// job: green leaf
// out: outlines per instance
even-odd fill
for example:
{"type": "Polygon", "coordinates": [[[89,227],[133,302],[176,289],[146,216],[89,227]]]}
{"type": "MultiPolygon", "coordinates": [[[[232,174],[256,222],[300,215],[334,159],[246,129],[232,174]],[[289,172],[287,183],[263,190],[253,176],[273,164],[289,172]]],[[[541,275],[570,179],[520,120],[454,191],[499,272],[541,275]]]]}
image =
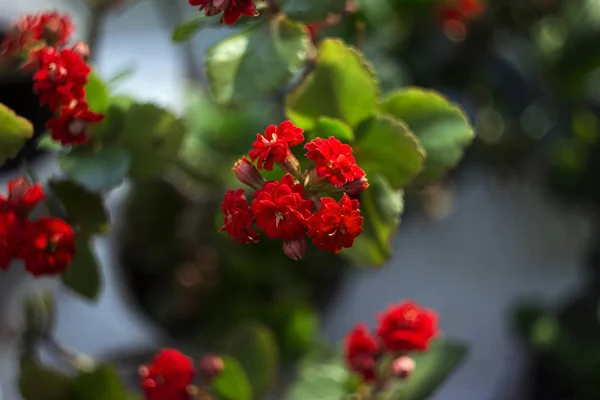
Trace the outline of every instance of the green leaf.
{"type": "Polygon", "coordinates": [[[293,356],[304,354],[314,345],[319,332],[319,319],[317,313],[314,308],[308,305],[301,305],[293,308],[289,312],[282,330],[282,339],[283,345],[287,350],[291,351],[293,356]]]}
{"type": "Polygon", "coordinates": [[[246,323],[236,329],[232,335],[227,339],[225,347],[225,352],[233,356],[239,361],[246,373],[252,387],[255,398],[260,398],[268,392],[276,381],[276,376],[279,368],[278,364],[279,354],[276,340],[272,332],[266,327],[257,323],[246,323]]]}
{"type": "Polygon", "coordinates": [[[404,121],[418,138],[425,150],[427,157],[423,171],[417,180],[417,184],[426,184],[437,180],[458,163],[462,157],[465,149],[472,141],[474,137],[474,131],[465,115],[461,109],[436,92],[417,88],[409,88],[395,91],[391,93],[384,99],[382,107],[384,112],[404,121]]]}
{"type": "Polygon", "coordinates": [[[68,287],[83,297],[93,301],[97,299],[102,289],[102,279],[100,273],[100,268],[96,259],[92,252],[87,237],[80,234],[76,234],[75,242],[76,252],[70,265],[66,271],[61,276],[62,282],[68,287]]]}
{"type": "Polygon", "coordinates": [[[422,170],[425,158],[425,153],[419,142],[411,132],[406,125],[388,116],[374,116],[367,120],[358,127],[356,134],[357,139],[354,145],[354,153],[358,163],[365,171],[369,178],[374,174],[380,174],[386,177],[393,188],[398,189],[406,187],[422,170]]]}
{"type": "Polygon", "coordinates": [[[102,113],[108,108],[109,104],[109,91],[107,86],[99,76],[96,72],[92,72],[89,76],[89,80],[85,87],[86,93],[86,100],[91,110],[102,113]]]}
{"type": "Polygon", "coordinates": [[[21,395],[24,400],[64,400],[67,398],[71,381],[69,377],[59,372],[39,364],[35,359],[28,357],[22,357],[20,364],[20,369],[19,386],[21,395]]]}
{"type": "Polygon", "coordinates": [[[355,241],[351,248],[344,249],[340,254],[356,264],[379,266],[386,262],[392,256],[392,249],[390,243],[391,238],[393,237],[400,222],[400,217],[404,208],[402,191],[395,191],[383,176],[375,174],[369,177],[370,186],[361,196],[361,213],[364,217],[363,232],[355,241]]]}
{"type": "Polygon", "coordinates": [[[0,103],[0,165],[10,158],[14,158],[25,144],[26,140],[32,137],[34,132],[33,124],[26,119],[15,114],[13,110],[0,103]]]}
{"type": "Polygon", "coordinates": [[[51,138],[51,134],[48,132],[46,132],[39,138],[37,146],[38,149],[43,150],[55,152],[62,150],[63,147],[61,143],[57,141],[55,141],[51,138]]]}
{"type": "Polygon", "coordinates": [[[124,103],[128,100],[123,100],[120,98],[113,98],[107,110],[106,109],[104,120],[97,124],[91,124],[88,128],[88,134],[91,140],[97,140],[105,145],[115,143],[122,134],[124,130],[127,111],[131,105],[124,103]]]}
{"type": "Polygon", "coordinates": [[[430,348],[427,352],[410,354],[416,362],[416,367],[413,375],[406,381],[396,383],[393,387],[383,398],[390,400],[416,400],[429,399],[457,366],[462,362],[466,355],[468,350],[467,346],[463,343],[441,338],[432,342],[430,348]]]}
{"type": "Polygon", "coordinates": [[[316,126],[307,135],[307,140],[312,140],[318,137],[323,138],[327,138],[331,136],[335,137],[344,143],[351,143],[355,140],[353,131],[349,126],[342,121],[327,117],[320,117],[317,122],[316,126]]]}
{"type": "Polygon", "coordinates": [[[193,17],[181,23],[174,28],[172,35],[172,41],[176,43],[184,42],[188,40],[195,34],[200,30],[206,26],[206,24],[213,18],[207,17],[203,13],[199,13],[193,17]]]}
{"type": "Polygon", "coordinates": [[[290,389],[283,399],[288,400],[304,400],[308,399],[331,400],[340,400],[345,398],[349,393],[349,383],[351,379],[351,375],[343,363],[342,354],[329,350],[321,354],[309,354],[301,366],[298,375],[298,380],[291,385],[290,389]]]}
{"type": "Polygon", "coordinates": [[[292,19],[308,23],[322,21],[330,14],[337,14],[341,13],[345,10],[346,0],[282,0],[281,5],[281,9],[286,15],[292,19]]]}
{"type": "Polygon", "coordinates": [[[128,392],[113,367],[106,365],[102,365],[92,372],[87,373],[83,373],[75,379],[71,387],[69,400],[131,400],[133,397],[132,393],[128,392]]]}
{"type": "Polygon", "coordinates": [[[130,176],[139,179],[149,179],[160,175],[164,170],[176,157],[184,135],[186,131],[186,127],[181,120],[168,111],[151,104],[134,104],[129,109],[126,116],[124,129],[118,143],[129,152],[131,159],[130,176]]]}
{"type": "Polygon", "coordinates": [[[307,58],[310,43],[307,32],[302,24],[296,23],[283,18],[276,18],[230,37],[216,44],[208,50],[206,58],[206,74],[211,84],[211,91],[216,102],[223,104],[251,99],[269,91],[273,91],[299,72],[307,58]]]}
{"type": "Polygon", "coordinates": [[[69,222],[78,227],[85,233],[89,235],[98,234],[106,234],[109,230],[109,218],[100,195],[89,191],[73,181],[66,180],[64,181],[51,181],[49,184],[52,191],[63,205],[67,214],[69,222]]]}
{"type": "Polygon", "coordinates": [[[252,389],[243,368],[235,358],[227,356],[223,356],[222,358],[224,362],[224,369],[222,373],[216,377],[212,384],[212,388],[221,400],[252,400],[252,389]]]}
{"type": "Polygon", "coordinates": [[[306,130],[313,129],[322,115],[344,121],[354,129],[361,121],[376,113],[379,109],[380,86],[371,66],[364,58],[361,53],[337,39],[328,39],[321,42],[315,67],[287,97],[285,103],[287,116],[297,125],[306,130]]]}
{"type": "Polygon", "coordinates": [[[67,175],[71,179],[88,190],[94,192],[113,189],[121,184],[129,171],[131,161],[129,153],[122,148],[117,146],[106,147],[94,152],[79,152],[75,149],[71,152],[62,154],[59,159],[59,164],[61,168],[67,175]]]}

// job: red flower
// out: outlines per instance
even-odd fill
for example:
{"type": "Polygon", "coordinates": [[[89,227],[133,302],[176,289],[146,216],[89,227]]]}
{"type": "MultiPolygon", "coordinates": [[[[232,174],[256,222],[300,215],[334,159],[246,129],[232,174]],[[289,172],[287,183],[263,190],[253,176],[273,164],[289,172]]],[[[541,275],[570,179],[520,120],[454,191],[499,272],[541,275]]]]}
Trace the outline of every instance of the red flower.
{"type": "Polygon", "coordinates": [[[254,17],[259,15],[255,5],[254,0],[189,0],[189,4],[193,6],[200,6],[200,10],[205,10],[205,16],[213,16],[223,11],[223,15],[220,21],[221,23],[225,22],[228,26],[234,23],[243,15],[254,17]]]}
{"type": "Polygon", "coordinates": [[[37,221],[28,225],[24,234],[25,242],[20,250],[19,256],[24,260],[26,270],[35,276],[48,275],[53,275],[63,272],[69,265],[75,252],[74,235],[71,226],[62,220],[49,217],[42,217],[37,221]]]}
{"type": "Polygon", "coordinates": [[[96,123],[101,122],[105,115],[91,111],[88,107],[88,105],[85,101],[81,100],[69,107],[62,107],[59,114],[48,121],[45,127],[51,131],[51,136],[53,140],[60,141],[62,145],[79,144],[86,143],[88,138],[87,129],[89,123],[96,123]]]}
{"type": "Polygon", "coordinates": [[[376,364],[375,359],[379,350],[378,342],[370,335],[365,324],[358,324],[353,329],[346,337],[345,348],[345,357],[348,364],[353,371],[361,375],[365,381],[371,381],[375,380],[375,368],[376,364]]]}
{"type": "Polygon", "coordinates": [[[41,39],[45,40],[49,46],[62,46],[68,42],[75,28],[70,18],[67,14],[61,15],[55,12],[47,12],[39,15],[38,31],[37,33],[41,39]]]}
{"type": "Polygon", "coordinates": [[[222,205],[222,209],[224,214],[224,224],[218,231],[227,231],[232,239],[241,243],[248,243],[257,241],[260,235],[252,229],[253,217],[250,211],[243,189],[237,190],[228,190],[225,195],[222,205]]]}
{"type": "Polygon", "coordinates": [[[79,54],[70,49],[65,49],[58,51],[52,48],[45,47],[32,52],[30,59],[25,68],[34,67],[38,67],[37,71],[34,75],[34,84],[33,89],[39,96],[40,103],[47,105],[52,112],[56,112],[61,106],[70,105],[73,100],[79,101],[85,97],[85,87],[91,70],[79,54]]]}
{"type": "Polygon", "coordinates": [[[11,211],[0,211],[0,270],[6,270],[9,266],[15,254],[15,247],[13,243],[14,237],[14,229],[13,229],[16,217],[11,211]]]}
{"type": "Polygon", "coordinates": [[[66,44],[69,40],[74,28],[69,15],[61,15],[55,12],[47,12],[42,14],[32,15],[26,15],[21,17],[12,24],[5,39],[0,45],[0,55],[17,56],[27,50],[40,41],[44,41],[50,46],[60,46],[66,44]]]}
{"type": "Polygon", "coordinates": [[[357,179],[364,177],[365,173],[357,164],[352,152],[351,146],[342,143],[334,137],[326,139],[318,138],[313,140],[304,146],[307,151],[306,156],[316,164],[315,170],[318,177],[327,179],[335,186],[342,186],[357,179]]]}
{"type": "Polygon", "coordinates": [[[33,185],[22,177],[8,182],[8,199],[0,195],[0,211],[10,210],[20,215],[25,215],[32,211],[39,203],[45,199],[45,195],[40,184],[35,184],[33,185]]]}
{"type": "Polygon", "coordinates": [[[437,316],[434,311],[423,308],[417,304],[412,302],[407,301],[391,307],[386,311],[380,315],[377,333],[381,339],[386,349],[393,352],[398,352],[416,350],[427,350],[431,339],[436,335],[438,330],[437,321],[437,316]]]}
{"type": "Polygon", "coordinates": [[[319,210],[307,220],[308,234],[318,248],[334,253],[338,253],[343,248],[348,248],[352,246],[356,237],[358,237],[362,232],[363,217],[360,216],[359,204],[358,200],[351,200],[345,193],[338,203],[333,199],[328,197],[321,198],[321,205],[319,210]]]}
{"type": "Polygon", "coordinates": [[[186,400],[190,398],[187,388],[192,382],[195,372],[192,360],[177,350],[171,349],[162,349],[154,358],[151,364],[140,367],[140,373],[142,380],[142,387],[147,400],[186,400]]]}
{"type": "Polygon", "coordinates": [[[256,225],[271,239],[291,240],[300,238],[304,236],[306,229],[306,220],[311,214],[315,204],[310,200],[304,198],[304,187],[300,184],[295,184],[293,177],[289,174],[285,174],[280,182],[274,181],[269,181],[260,189],[256,191],[254,200],[251,204],[251,210],[256,218],[256,225]]]}
{"type": "Polygon", "coordinates": [[[253,149],[248,154],[253,161],[258,159],[257,168],[262,169],[264,164],[264,169],[268,171],[272,170],[275,162],[282,163],[286,161],[291,146],[299,145],[304,141],[303,130],[293,125],[292,121],[284,121],[278,126],[274,125],[270,125],[265,129],[264,136],[258,133],[256,140],[252,145],[253,149]]]}

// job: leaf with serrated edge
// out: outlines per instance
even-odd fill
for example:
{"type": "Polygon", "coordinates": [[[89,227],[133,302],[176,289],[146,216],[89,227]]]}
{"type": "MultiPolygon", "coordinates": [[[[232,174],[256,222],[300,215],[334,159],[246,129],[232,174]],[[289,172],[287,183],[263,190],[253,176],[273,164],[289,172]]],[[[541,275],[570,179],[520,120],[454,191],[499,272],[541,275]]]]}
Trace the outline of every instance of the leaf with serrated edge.
{"type": "Polygon", "coordinates": [[[386,177],[394,189],[400,189],[406,187],[422,170],[425,158],[425,153],[419,142],[407,125],[389,116],[379,115],[366,120],[356,129],[356,140],[353,146],[355,156],[359,166],[364,169],[368,177],[372,174],[380,174],[386,177]]]}
{"type": "Polygon", "coordinates": [[[456,165],[462,157],[465,149],[473,140],[475,133],[463,111],[456,105],[437,92],[418,88],[408,88],[395,91],[386,96],[382,105],[383,112],[401,120],[405,122],[417,137],[427,154],[424,169],[414,184],[423,185],[436,181],[443,176],[445,172],[456,165]]]}
{"type": "Polygon", "coordinates": [[[315,128],[319,117],[328,117],[338,119],[343,121],[353,128],[361,122],[379,111],[380,85],[372,66],[359,51],[349,46],[337,39],[326,39],[321,42],[314,67],[285,99],[285,107],[288,118],[301,128],[308,130],[315,128]]]}

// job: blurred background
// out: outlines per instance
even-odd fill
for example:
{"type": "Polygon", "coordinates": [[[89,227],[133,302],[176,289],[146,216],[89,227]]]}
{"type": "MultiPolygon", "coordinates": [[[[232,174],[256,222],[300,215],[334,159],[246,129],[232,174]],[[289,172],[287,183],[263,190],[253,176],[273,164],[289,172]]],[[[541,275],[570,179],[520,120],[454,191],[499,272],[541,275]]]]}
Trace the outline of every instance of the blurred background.
{"type": "MultiPolygon", "coordinates": [[[[20,325],[22,297],[35,286],[46,286],[57,293],[57,336],[62,342],[102,359],[118,361],[131,375],[156,344],[211,340],[240,319],[258,319],[273,328],[286,358],[293,360],[321,336],[338,341],[358,320],[373,324],[376,312],[401,299],[412,299],[439,312],[443,333],[471,345],[467,359],[436,394],[435,399],[487,400],[506,399],[599,399],[600,357],[600,245],[598,241],[600,84],[600,0],[473,0],[464,7],[437,0],[368,0],[359,2],[361,12],[319,29],[318,35],[340,35],[348,42],[362,47],[387,88],[416,85],[439,90],[465,109],[478,135],[460,166],[440,183],[410,194],[390,261],[379,268],[350,268],[342,258],[317,256],[298,267],[265,244],[252,249],[231,246],[214,233],[221,193],[231,180],[226,166],[246,151],[249,140],[271,122],[283,119],[277,96],[232,109],[213,104],[204,88],[203,55],[211,44],[232,33],[229,28],[206,28],[184,45],[171,42],[172,30],[179,21],[197,12],[183,0],[117,0],[111,8],[94,13],[84,0],[0,0],[0,33],[20,13],[53,9],[69,12],[78,26],[78,37],[89,41],[94,65],[103,78],[122,77],[113,85],[116,93],[156,103],[185,116],[191,131],[180,151],[187,175],[147,182],[129,182],[106,195],[113,225],[111,235],[96,239],[95,248],[106,283],[98,303],[88,303],[61,288],[57,282],[33,280],[16,268],[0,275],[0,386],[5,400],[19,399],[16,383],[18,350],[11,329],[20,325]]],[[[48,116],[37,104],[28,78],[0,75],[0,100],[34,122],[39,135],[48,116]]],[[[35,152],[35,142],[23,152],[43,180],[58,173],[55,155],[35,152]]],[[[0,187],[20,173],[9,164],[0,171],[0,187]]]]}

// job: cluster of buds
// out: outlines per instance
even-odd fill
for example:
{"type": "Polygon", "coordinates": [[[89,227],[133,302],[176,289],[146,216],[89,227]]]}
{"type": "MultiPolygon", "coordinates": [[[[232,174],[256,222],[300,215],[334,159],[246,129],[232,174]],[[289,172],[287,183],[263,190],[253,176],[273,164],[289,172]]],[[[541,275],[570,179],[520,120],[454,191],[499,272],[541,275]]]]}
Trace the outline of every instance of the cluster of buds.
{"type": "Polygon", "coordinates": [[[357,324],[346,337],[345,348],[345,358],[347,366],[360,377],[363,383],[373,388],[385,388],[386,384],[394,379],[404,380],[410,378],[416,367],[415,361],[408,355],[414,351],[426,351],[432,339],[436,336],[438,331],[437,316],[432,310],[425,309],[413,302],[406,301],[399,304],[391,306],[379,316],[378,325],[376,329],[376,335],[372,335],[365,324],[357,324]],[[380,365],[390,358],[391,362],[386,365],[380,365]]]}
{"type": "Polygon", "coordinates": [[[303,170],[299,161],[292,153],[291,148],[304,142],[303,131],[288,120],[278,125],[269,125],[263,134],[258,134],[249,154],[235,163],[233,170],[237,178],[254,191],[253,201],[249,204],[243,189],[227,191],[222,205],[224,224],[220,230],[228,232],[233,240],[242,243],[258,242],[259,234],[253,227],[260,229],[270,240],[282,240],[284,253],[294,260],[303,259],[307,248],[306,235],[320,249],[334,253],[352,246],[355,240],[362,232],[363,218],[360,214],[358,196],[364,190],[368,188],[368,182],[364,171],[357,165],[350,146],[333,137],[327,139],[317,138],[305,144],[306,156],[313,164],[311,168],[303,170]],[[279,181],[266,181],[259,170],[272,171],[276,164],[285,172],[279,181]],[[322,194],[337,196],[338,200],[322,194]]]}
{"type": "Polygon", "coordinates": [[[8,61],[23,60],[22,69],[33,74],[34,85],[33,90],[39,97],[40,104],[44,105],[55,115],[46,125],[53,139],[64,145],[84,144],[88,139],[87,128],[90,123],[100,123],[105,116],[89,109],[86,99],[85,87],[89,79],[91,69],[87,63],[90,51],[86,43],[78,42],[71,47],[66,47],[75,28],[68,16],[52,12],[38,14],[22,16],[13,23],[6,38],[0,45],[0,61],[8,61]]]}
{"type": "Polygon", "coordinates": [[[202,381],[198,386],[193,383],[197,372],[192,359],[177,350],[165,348],[160,351],[149,364],[139,367],[139,373],[143,391],[147,400],[186,400],[197,399],[208,400],[214,398],[209,395],[209,388],[213,380],[222,373],[225,367],[222,359],[214,354],[207,354],[198,362],[198,367],[202,381]]]}

